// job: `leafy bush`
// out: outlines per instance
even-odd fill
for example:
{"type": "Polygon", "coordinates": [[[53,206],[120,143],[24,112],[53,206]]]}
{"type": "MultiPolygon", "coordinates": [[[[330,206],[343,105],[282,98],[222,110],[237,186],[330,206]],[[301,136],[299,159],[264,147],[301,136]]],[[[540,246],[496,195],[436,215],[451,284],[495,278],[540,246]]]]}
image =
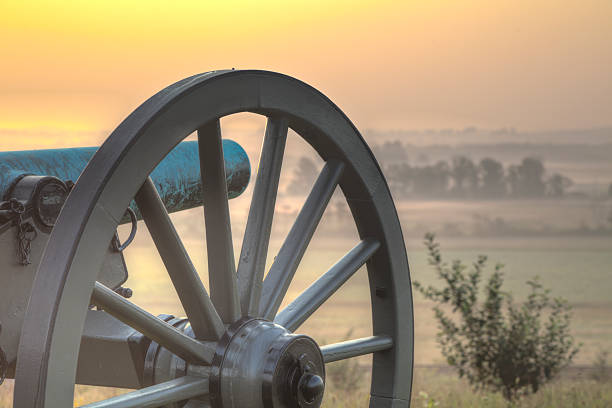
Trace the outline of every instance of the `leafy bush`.
{"type": "Polygon", "coordinates": [[[428,299],[437,303],[434,309],[439,326],[438,341],[449,364],[457,368],[461,377],[465,377],[475,389],[487,389],[501,392],[507,400],[512,400],[521,395],[537,391],[545,383],[550,380],[564,367],[569,364],[578,351],[569,330],[571,308],[564,299],[550,297],[550,291],[543,289],[537,278],[527,282],[532,291],[524,302],[516,304],[510,294],[502,291],[503,279],[503,264],[496,265],[482,292],[480,285],[487,260],[487,256],[479,256],[471,270],[459,260],[453,261],[450,266],[443,261],[439,246],[433,234],[426,234],[425,242],[429,255],[429,261],[445,284],[443,289],[422,286],[418,281],[414,283],[415,288],[428,299]]]}
{"type": "Polygon", "coordinates": [[[609,351],[601,349],[597,353],[595,357],[594,366],[593,364],[594,370],[591,376],[594,380],[601,382],[605,382],[609,380],[610,376],[608,364],[609,351]]]}

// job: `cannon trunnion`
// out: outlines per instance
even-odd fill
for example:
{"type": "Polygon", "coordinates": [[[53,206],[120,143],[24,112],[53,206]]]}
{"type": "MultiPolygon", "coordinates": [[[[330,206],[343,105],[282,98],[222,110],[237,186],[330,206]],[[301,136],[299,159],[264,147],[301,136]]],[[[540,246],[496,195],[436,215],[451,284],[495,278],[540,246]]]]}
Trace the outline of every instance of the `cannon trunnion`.
{"type": "Polygon", "coordinates": [[[74,384],[133,389],[126,394],[85,405],[89,407],[254,408],[320,408],[325,396],[327,363],[371,354],[372,370],[369,405],[375,408],[405,408],[409,406],[413,363],[413,327],[410,276],[401,229],[388,187],[375,158],[358,131],[338,107],[317,90],[293,78],[268,71],[223,70],[196,75],[173,84],[146,101],[120,124],[99,149],[90,148],[0,153],[0,332],[0,372],[15,378],[14,406],[21,408],[61,408],[74,406],[74,384]],[[266,267],[286,142],[290,128],[314,149],[325,163],[270,268],[266,267]],[[362,267],[367,270],[372,318],[372,335],[322,346],[299,328],[362,267]],[[146,227],[187,316],[153,315],[129,300],[129,272],[122,255],[138,227],[146,227]],[[289,287],[331,199],[339,188],[347,202],[359,237],[351,249],[298,296],[288,300],[289,287]],[[239,112],[254,113],[268,118],[240,254],[235,258],[228,200],[242,194],[250,178],[250,163],[243,149],[232,141],[222,140],[220,119],[239,112]],[[203,205],[206,234],[209,285],[205,288],[168,214],[203,205]],[[132,233],[126,242],[120,244],[116,231],[122,223],[132,223],[132,233]],[[183,141],[197,131],[197,141],[183,141]]]}

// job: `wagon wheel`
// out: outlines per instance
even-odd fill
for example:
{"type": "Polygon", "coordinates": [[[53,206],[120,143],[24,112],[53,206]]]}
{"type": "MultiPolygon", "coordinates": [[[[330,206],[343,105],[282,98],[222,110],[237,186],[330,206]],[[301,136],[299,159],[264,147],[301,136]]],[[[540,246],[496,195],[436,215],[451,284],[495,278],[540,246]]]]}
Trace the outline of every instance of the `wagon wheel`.
{"type": "Polygon", "coordinates": [[[92,405],[99,407],[156,407],[189,400],[188,407],[319,407],[325,380],[325,363],[373,353],[370,407],[408,407],[412,380],[413,346],[412,301],[408,267],[401,229],[386,182],[369,148],[347,117],[320,92],[294,78],[263,71],[214,71],[185,79],[156,94],[131,114],[111,135],[90,162],[69,197],[53,231],[34,284],[22,335],[18,358],[14,402],[16,407],[72,407],[79,346],[90,302],[186,361],[180,376],[92,405]],[[189,320],[190,329],[153,316],[95,281],[97,268],[129,203],[134,197],[168,271],[189,320]],[[175,145],[197,129],[199,140],[208,254],[211,297],[203,286],[148,175],[175,145]],[[224,173],[219,118],[239,112],[253,112],[269,118],[239,265],[235,268],[224,173]],[[315,149],[326,163],[265,279],[264,270],[286,136],[290,127],[315,149]],[[368,268],[374,336],[320,347],[310,337],[292,333],[364,263],[368,268]],[[285,309],[279,312],[280,304],[336,186],[343,191],[362,240],[285,309]]]}

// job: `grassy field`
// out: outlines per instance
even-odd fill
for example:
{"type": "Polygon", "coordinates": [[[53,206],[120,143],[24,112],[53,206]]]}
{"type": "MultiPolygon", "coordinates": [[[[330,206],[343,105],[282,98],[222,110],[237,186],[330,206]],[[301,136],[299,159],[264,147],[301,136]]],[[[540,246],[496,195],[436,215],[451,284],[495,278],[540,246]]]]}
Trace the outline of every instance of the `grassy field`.
{"type": "MultiPolygon", "coordinates": [[[[415,408],[453,407],[460,408],[574,408],[582,407],[605,408],[612,406],[612,381],[598,381],[588,378],[569,378],[563,377],[547,385],[536,394],[527,396],[509,405],[498,393],[478,392],[471,391],[468,384],[446,369],[418,367],[415,370],[411,406],[415,408]]],[[[356,375],[346,375],[348,367],[350,373],[352,366],[340,365],[334,363],[328,366],[328,381],[323,408],[368,408],[368,379],[367,367],[359,366],[360,373],[356,375]]],[[[122,390],[114,390],[92,387],[77,386],[75,396],[75,407],[120,394],[122,390]]],[[[11,408],[12,381],[8,381],[4,386],[0,387],[0,408],[11,408]]]]}
{"type": "MultiPolygon", "coordinates": [[[[597,381],[587,378],[562,378],[547,385],[536,394],[525,397],[510,404],[499,394],[484,392],[472,392],[466,382],[457,378],[451,371],[434,368],[425,368],[421,367],[415,369],[411,406],[417,408],[449,407],[462,408],[570,408],[584,407],[601,408],[612,406],[612,383],[597,381]]],[[[329,382],[324,407],[329,408],[368,408],[367,379],[361,379],[363,385],[357,391],[342,380],[329,382]]]]}
{"type": "MultiPolygon", "coordinates": [[[[502,236],[482,238],[472,235],[458,237],[441,234],[440,241],[446,260],[461,259],[469,264],[479,254],[488,254],[491,268],[497,262],[505,264],[505,286],[518,301],[525,296],[525,282],[538,275],[545,287],[551,288],[553,295],[566,298],[574,308],[572,332],[584,346],[576,358],[577,364],[591,364],[598,349],[612,350],[612,294],[612,236],[502,236]]],[[[361,270],[313,316],[301,329],[318,340],[337,341],[352,329],[356,338],[371,333],[369,290],[365,270],[361,270]]],[[[160,259],[150,248],[150,240],[143,228],[137,241],[130,250],[127,258],[131,273],[130,284],[135,294],[133,300],[154,313],[183,313],[160,259]]],[[[342,219],[327,215],[320,228],[316,233],[285,299],[286,305],[347,252],[358,240],[355,228],[342,219]]],[[[511,213],[515,218],[532,219],[550,217],[551,222],[567,211],[558,208],[548,211],[540,206],[528,212],[529,202],[523,202],[514,213],[509,211],[509,204],[504,202],[480,203],[457,203],[457,211],[453,213],[451,204],[436,203],[415,208],[414,212],[422,215],[420,222],[426,223],[444,218],[457,223],[474,207],[482,211],[511,213]]],[[[415,296],[415,363],[420,364],[437,364],[443,361],[435,343],[436,326],[430,304],[419,296],[415,296]]],[[[435,276],[428,264],[421,236],[410,232],[409,226],[416,222],[408,204],[400,202],[399,209],[405,235],[412,278],[426,284],[436,284],[435,276]]],[[[175,216],[177,227],[198,270],[205,271],[207,262],[200,238],[204,235],[202,223],[186,222],[201,214],[189,211],[175,216]]],[[[269,265],[280,247],[295,214],[289,204],[281,202],[279,208],[283,214],[275,224],[269,254],[269,265]]],[[[234,219],[234,236],[240,237],[244,227],[239,216],[234,219]]],[[[235,252],[239,253],[240,241],[236,239],[235,252]]],[[[208,282],[207,274],[202,274],[203,281],[208,282]]]]}
{"type": "MultiPolygon", "coordinates": [[[[538,275],[545,286],[551,288],[554,295],[563,296],[573,305],[572,333],[583,346],[574,363],[578,365],[592,365],[598,350],[612,350],[612,250],[612,237],[606,234],[562,234],[547,230],[546,225],[554,225],[569,231],[582,223],[591,226],[597,225],[599,210],[595,211],[583,202],[515,201],[511,202],[400,202],[398,206],[406,241],[412,277],[426,284],[436,284],[436,279],[426,260],[421,233],[428,228],[439,232],[443,255],[448,259],[461,259],[469,263],[479,254],[488,254],[492,265],[497,262],[505,264],[506,287],[518,300],[525,296],[525,281],[538,275]],[[478,236],[484,232],[477,229],[477,219],[494,219],[496,214],[502,214],[506,223],[516,227],[513,233],[492,232],[486,236],[478,236]],[[519,234],[530,229],[528,234],[519,234]]],[[[500,395],[474,393],[450,371],[433,368],[444,363],[435,340],[437,329],[430,304],[417,295],[414,300],[415,326],[415,362],[417,366],[413,391],[413,407],[451,406],[456,407],[506,407],[500,395]]],[[[366,272],[362,269],[336,294],[301,327],[301,332],[311,335],[321,344],[344,340],[349,330],[354,338],[371,335],[370,302],[366,272]]],[[[130,274],[128,286],[134,290],[133,301],[153,313],[184,314],[157,253],[153,249],[145,226],[139,230],[138,238],[126,253],[130,274]]],[[[326,215],[321,227],[316,233],[285,299],[285,305],[339,259],[357,242],[357,233],[344,216],[326,215]]],[[[528,407],[612,406],[611,384],[598,383],[587,378],[562,378],[534,395],[521,401],[515,406],[528,407]]],[[[331,376],[325,402],[326,407],[367,407],[369,358],[357,359],[358,368],[351,370],[330,366],[330,372],[361,372],[347,378],[331,376]]],[[[202,241],[204,231],[200,208],[172,216],[198,271],[206,271],[207,260],[202,241]]],[[[295,217],[299,202],[292,198],[280,199],[277,208],[280,213],[275,222],[269,254],[271,263],[295,217]]],[[[248,201],[232,201],[233,227],[236,254],[240,251],[240,237],[244,230],[248,201]]],[[[81,404],[97,400],[120,392],[89,387],[77,387],[76,403],[81,404]]],[[[10,407],[11,383],[0,388],[0,407],[10,407]]],[[[202,279],[207,285],[208,275],[202,272],[202,279]]]]}

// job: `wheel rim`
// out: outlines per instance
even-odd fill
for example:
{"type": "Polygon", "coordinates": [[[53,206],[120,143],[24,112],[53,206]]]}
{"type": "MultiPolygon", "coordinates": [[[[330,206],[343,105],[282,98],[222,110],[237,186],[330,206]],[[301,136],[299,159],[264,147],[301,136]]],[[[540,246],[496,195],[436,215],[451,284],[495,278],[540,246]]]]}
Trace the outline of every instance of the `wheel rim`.
{"type": "MultiPolygon", "coordinates": [[[[202,170],[205,175],[204,189],[207,235],[214,233],[219,239],[207,240],[208,249],[218,255],[211,266],[211,298],[205,293],[187,295],[184,289],[191,284],[203,288],[190,274],[188,258],[171,267],[179,277],[173,280],[195,333],[196,339],[172,338],[178,343],[164,346],[182,353],[181,357],[207,363],[213,358],[209,340],[219,341],[225,331],[223,323],[233,323],[245,315],[270,318],[294,331],[333,292],[322,295],[322,288],[331,281],[336,290],[366,260],[370,285],[374,337],[320,348],[327,362],[367,353],[374,353],[370,405],[378,407],[408,407],[411,389],[413,357],[412,302],[409,273],[402,233],[389,190],[373,155],[352,123],[332,102],[313,88],[288,76],[262,71],[214,71],[185,79],[163,90],[144,103],[113,132],[88,165],[68,199],[53,231],[35,280],[22,333],[16,373],[15,405],[22,407],[52,407],[71,406],[80,338],[91,294],[110,308],[120,308],[95,281],[97,270],[90,265],[101,265],[105,249],[132,198],[149,209],[149,219],[156,218],[154,192],[146,189],[148,175],[171,149],[193,131],[199,131],[202,170]],[[253,112],[269,117],[253,200],[269,204],[274,203],[287,128],[293,129],[317,151],[326,164],[299,216],[265,281],[261,285],[267,245],[254,238],[270,231],[272,214],[267,205],[252,205],[243,247],[252,257],[235,267],[231,250],[231,234],[224,179],[219,171],[220,143],[219,118],[239,112],[253,112]],[[330,197],[338,184],[344,193],[362,241],[319,281],[294,302],[296,307],[277,312],[289,284],[330,197]],[[267,184],[259,180],[260,174],[269,178],[267,184]]],[[[164,226],[163,212],[151,226],[160,229],[158,249],[166,247],[168,261],[182,251],[180,243],[168,251],[168,225],[164,226]]],[[[176,379],[176,388],[191,390],[203,386],[203,379],[187,384],[185,379],[176,379]]],[[[166,327],[147,327],[141,330],[167,341],[166,327]]],[[[141,324],[152,324],[144,316],[141,324]]]]}

